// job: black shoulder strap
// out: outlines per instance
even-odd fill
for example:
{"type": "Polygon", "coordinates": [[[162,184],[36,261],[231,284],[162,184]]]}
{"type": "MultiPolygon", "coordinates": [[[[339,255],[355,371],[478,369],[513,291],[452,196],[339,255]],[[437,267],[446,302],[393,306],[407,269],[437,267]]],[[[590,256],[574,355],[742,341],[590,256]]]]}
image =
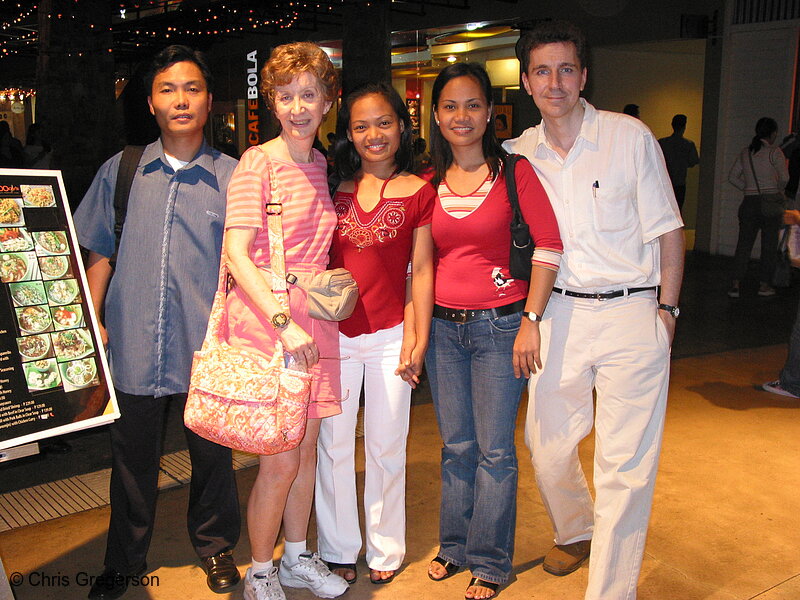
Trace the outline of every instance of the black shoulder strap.
{"type": "Polygon", "coordinates": [[[516,164],[521,157],[519,154],[508,154],[504,161],[504,165],[506,170],[505,180],[508,193],[508,197],[512,210],[512,222],[518,222],[523,220],[519,204],[516,181],[515,172],[516,164]]]}
{"type": "Polygon", "coordinates": [[[118,170],[114,198],[115,220],[114,230],[115,236],[115,249],[113,255],[108,259],[113,271],[115,267],[127,211],[129,196],[133,180],[140,160],[146,146],[138,146],[126,145],[123,151],[118,170]]]}

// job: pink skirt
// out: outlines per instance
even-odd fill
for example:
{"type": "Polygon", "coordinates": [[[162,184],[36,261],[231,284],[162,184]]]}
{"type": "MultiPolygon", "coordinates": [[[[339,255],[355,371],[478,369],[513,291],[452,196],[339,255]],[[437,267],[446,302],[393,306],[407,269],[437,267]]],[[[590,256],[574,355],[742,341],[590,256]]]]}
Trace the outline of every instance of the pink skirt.
{"type": "MultiPolygon", "coordinates": [[[[289,301],[291,318],[314,338],[322,358],[310,371],[313,376],[308,418],[321,418],[335,415],[341,412],[341,391],[338,328],[337,322],[316,320],[308,316],[305,291],[295,286],[289,286],[289,301]]],[[[268,357],[272,356],[277,338],[277,333],[271,323],[249,300],[239,287],[234,286],[227,295],[228,341],[232,346],[243,347],[268,357]]],[[[287,270],[292,271],[287,264],[287,270]]]]}

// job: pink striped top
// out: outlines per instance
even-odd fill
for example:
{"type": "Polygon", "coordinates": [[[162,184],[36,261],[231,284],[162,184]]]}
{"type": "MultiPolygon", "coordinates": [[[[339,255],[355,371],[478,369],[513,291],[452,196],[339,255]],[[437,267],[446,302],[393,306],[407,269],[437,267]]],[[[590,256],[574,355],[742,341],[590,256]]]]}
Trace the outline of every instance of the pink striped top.
{"type": "MultiPolygon", "coordinates": [[[[313,265],[324,269],[328,263],[328,253],[337,222],[337,218],[328,192],[326,159],[315,149],[312,163],[297,163],[270,156],[275,175],[282,193],[284,242],[287,270],[293,265],[313,265]]],[[[270,194],[269,171],[265,152],[262,146],[252,148],[245,152],[231,178],[227,193],[226,229],[232,227],[255,228],[259,230],[251,250],[250,258],[259,267],[269,265],[269,244],[265,206],[270,194]]]]}
{"type": "Polygon", "coordinates": [[[448,214],[455,218],[460,219],[466,217],[481,205],[491,189],[494,183],[494,181],[490,172],[479,188],[470,194],[466,195],[461,195],[457,194],[450,189],[445,179],[440,185],[438,192],[439,199],[442,207],[448,214]]]}

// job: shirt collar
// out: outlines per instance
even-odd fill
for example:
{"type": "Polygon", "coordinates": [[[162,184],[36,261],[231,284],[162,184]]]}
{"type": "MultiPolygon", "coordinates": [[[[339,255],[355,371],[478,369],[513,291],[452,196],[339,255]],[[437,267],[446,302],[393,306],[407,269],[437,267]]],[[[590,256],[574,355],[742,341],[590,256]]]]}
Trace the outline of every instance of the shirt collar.
{"type": "MultiPolygon", "coordinates": [[[[579,101],[584,109],[584,113],[580,131],[575,141],[575,146],[581,143],[585,143],[596,150],[598,143],[599,131],[597,115],[597,109],[581,97],[579,101]]],[[[546,158],[548,153],[556,153],[547,140],[546,131],[546,124],[544,120],[541,121],[541,132],[537,141],[536,148],[536,154],[537,158],[546,158]]]]}
{"type": "MultiPolygon", "coordinates": [[[[162,142],[160,138],[147,146],[143,154],[141,163],[144,167],[145,174],[161,168],[173,173],[172,167],[166,159],[162,142]]],[[[196,166],[201,168],[214,178],[216,178],[212,148],[204,138],[202,144],[197,154],[183,169],[188,171],[196,166]]]]}

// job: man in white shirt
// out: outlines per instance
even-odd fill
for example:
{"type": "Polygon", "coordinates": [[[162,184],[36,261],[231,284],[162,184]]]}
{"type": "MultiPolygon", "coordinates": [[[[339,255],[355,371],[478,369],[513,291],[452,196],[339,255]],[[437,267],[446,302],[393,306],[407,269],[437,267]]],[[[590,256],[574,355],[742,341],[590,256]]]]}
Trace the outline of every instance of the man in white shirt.
{"type": "Polygon", "coordinates": [[[504,144],[507,150],[525,155],[531,161],[552,202],[565,247],[561,265],[541,326],[543,370],[531,377],[526,433],[541,494],[555,530],[555,546],[545,555],[544,569],[559,576],[573,572],[591,555],[586,600],[635,599],[663,430],[668,387],[670,347],[673,339],[684,260],[683,225],[658,143],[644,123],[626,115],[597,110],[579,96],[587,80],[585,39],[581,31],[567,22],[544,22],[522,36],[517,46],[523,83],[542,114],[543,122],[504,144]],[[595,426],[594,484],[597,498],[593,503],[578,457],[578,444],[595,426]],[[596,416],[593,404],[592,388],[596,390],[596,416]]]}

